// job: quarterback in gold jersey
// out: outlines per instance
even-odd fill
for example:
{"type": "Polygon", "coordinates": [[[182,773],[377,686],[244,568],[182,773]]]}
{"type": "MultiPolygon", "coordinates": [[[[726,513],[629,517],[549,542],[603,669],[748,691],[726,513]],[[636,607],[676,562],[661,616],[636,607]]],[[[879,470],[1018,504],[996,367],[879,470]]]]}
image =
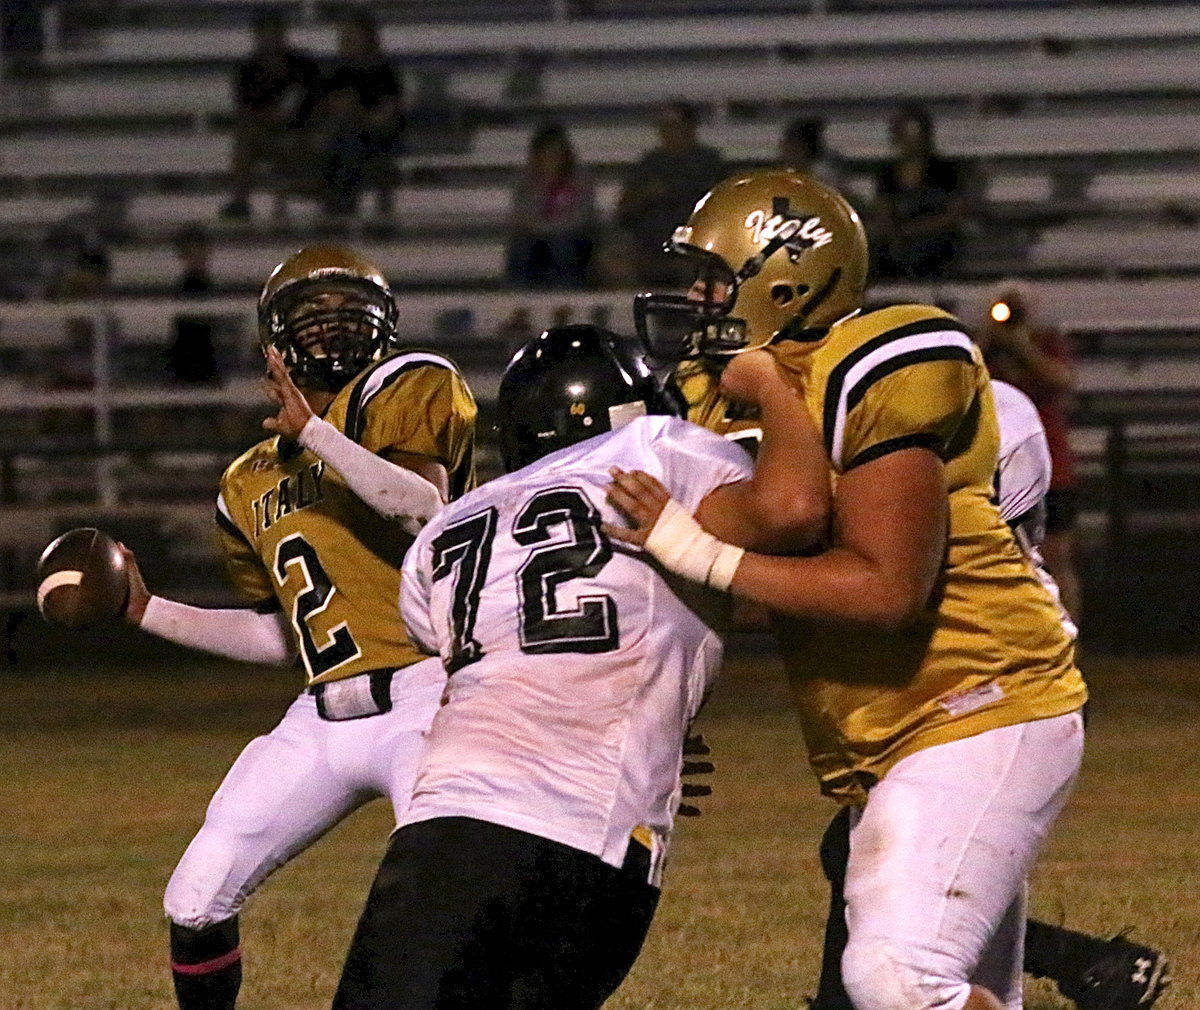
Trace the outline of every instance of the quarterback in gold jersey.
{"type": "MultiPolygon", "coordinates": [[[[857,1010],[991,1010],[1020,1007],[1025,878],[1044,837],[1070,793],[1082,753],[1084,685],[1053,602],[1027,563],[992,499],[999,437],[987,372],[977,349],[954,318],[931,306],[911,305],[861,313],[868,252],[859,217],[837,193],[803,175],[770,170],[734,176],[710,191],[672,238],[671,250],[695,260],[699,278],[688,297],[642,296],[636,310],[644,339],[659,348],[676,333],[699,360],[679,373],[693,419],[719,431],[740,414],[759,413],[764,432],[780,420],[806,430],[825,452],[822,474],[797,462],[796,482],[828,481],[833,491],[826,536],[801,557],[742,553],[730,589],[778,614],[779,638],[813,766],[824,792],[854,807],[845,891],[849,940],[842,962],[845,985],[857,1010]]],[[[665,564],[711,554],[727,571],[735,544],[716,541],[643,474],[618,474],[611,491],[636,528],[627,536],[665,564]]]]}
{"type": "Polygon", "coordinates": [[[231,658],[270,663],[302,662],[307,686],[272,732],[249,743],[230,770],[167,887],[163,905],[171,923],[171,965],[180,1010],[233,1010],[242,978],[237,916],[246,899],[267,876],[368,800],[386,795],[399,817],[410,800],[417,759],[446,680],[440,663],[416,649],[398,613],[401,560],[418,532],[443,503],[471,487],[475,402],[454,364],[437,353],[397,348],[395,302],[381,271],[356,253],[339,247],[314,246],[301,250],[274,270],[259,301],[260,337],[267,360],[269,391],[280,410],[263,425],[272,434],[230,465],[221,480],[216,519],[229,576],[250,605],[244,609],[204,609],[149,595],[130,556],[133,583],[126,619],[154,635],[231,658]]]}

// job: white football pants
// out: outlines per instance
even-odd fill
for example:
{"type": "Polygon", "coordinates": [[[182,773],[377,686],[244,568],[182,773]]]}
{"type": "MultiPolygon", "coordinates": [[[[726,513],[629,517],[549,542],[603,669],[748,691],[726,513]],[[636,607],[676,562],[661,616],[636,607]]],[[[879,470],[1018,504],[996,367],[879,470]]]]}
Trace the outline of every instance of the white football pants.
{"type": "Polygon", "coordinates": [[[395,672],[391,682],[392,709],[387,713],[360,719],[327,722],[319,717],[315,697],[306,692],[297,697],[273,731],[250,742],[230,769],[210,803],[203,826],[188,847],[170,879],[164,897],[164,911],[175,924],[200,930],[237,914],[245,900],[269,874],[312,844],[350,813],[372,799],[389,796],[397,818],[408,806],[426,732],[438,707],[447,678],[439,657],[434,657],[395,672]]]}
{"type": "Polygon", "coordinates": [[[1071,791],[1082,757],[1084,736],[1081,715],[1076,713],[1001,728],[919,751],[899,761],[869,793],[865,807],[853,813],[845,891],[849,940],[842,962],[845,987],[858,1010],[962,1010],[972,983],[988,989],[1010,1010],[1021,1010],[1026,879],[1041,845],[1071,791]]]}

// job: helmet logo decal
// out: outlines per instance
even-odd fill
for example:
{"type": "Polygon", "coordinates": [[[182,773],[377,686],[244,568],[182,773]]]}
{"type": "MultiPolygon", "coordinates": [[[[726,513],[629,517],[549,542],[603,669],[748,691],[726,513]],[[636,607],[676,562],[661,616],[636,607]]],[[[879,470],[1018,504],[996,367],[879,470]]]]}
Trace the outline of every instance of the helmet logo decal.
{"type": "Polygon", "coordinates": [[[576,401],[571,403],[569,407],[569,414],[572,416],[581,416],[586,414],[586,403],[576,401]]]}
{"type": "Polygon", "coordinates": [[[820,248],[833,240],[833,232],[822,226],[820,216],[805,217],[791,212],[789,198],[777,197],[772,200],[772,212],[769,217],[764,210],[757,209],[748,213],[743,225],[751,232],[753,241],[760,246],[780,238],[793,260],[802,252],[811,248],[820,248]]]}

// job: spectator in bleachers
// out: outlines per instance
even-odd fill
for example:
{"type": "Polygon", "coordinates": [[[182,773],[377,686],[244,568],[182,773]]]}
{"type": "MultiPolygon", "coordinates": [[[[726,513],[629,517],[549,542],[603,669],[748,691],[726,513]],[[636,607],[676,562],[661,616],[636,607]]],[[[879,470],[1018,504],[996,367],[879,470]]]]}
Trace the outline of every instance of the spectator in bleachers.
{"type": "MultiPolygon", "coordinates": [[[[216,384],[220,379],[213,339],[214,322],[210,317],[192,314],[182,314],[175,317],[172,336],[166,351],[167,371],[175,382],[186,384],[216,384]]],[[[175,239],[175,252],[180,262],[181,272],[175,293],[184,298],[198,298],[211,293],[213,286],[211,271],[211,242],[206,231],[196,225],[182,229],[175,239]]]]}
{"type": "Polygon", "coordinates": [[[926,109],[912,104],[900,110],[890,123],[891,158],[881,169],[876,180],[875,199],[867,220],[875,259],[874,270],[876,277],[914,280],[941,279],[951,273],[957,258],[963,225],[968,211],[967,186],[961,165],[937,154],[933,122],[926,109]]]}
{"type": "Polygon", "coordinates": [[[841,190],[844,172],[838,159],[827,147],[825,139],[825,120],[818,118],[807,117],[794,119],[786,124],[777,146],[777,161],[779,166],[810,175],[829,186],[841,190]]]}
{"type": "Polygon", "coordinates": [[[663,255],[662,248],[676,227],[685,222],[697,201],[727,173],[720,151],[697,140],[697,109],[685,101],[666,102],[656,111],[655,124],[659,135],[660,145],[644,154],[627,174],[615,214],[619,231],[606,251],[604,280],[609,284],[675,284],[685,280],[679,274],[679,258],[663,255]]]}
{"type": "Polygon", "coordinates": [[[1065,334],[1043,310],[1030,284],[1008,279],[994,289],[976,334],[991,375],[1020,389],[1034,402],[1045,430],[1051,458],[1051,486],[1045,497],[1046,515],[1042,552],[1046,567],[1060,587],[1062,603],[1078,626],[1081,618],[1081,588],[1075,560],[1075,527],[1078,508],[1075,463],[1069,437],[1070,418],[1075,382],[1072,350],[1065,334]]]}
{"type": "Polygon", "coordinates": [[[393,158],[400,153],[403,134],[403,97],[400,77],[382,51],[376,23],[369,13],[360,9],[346,16],[339,26],[339,55],[325,76],[317,117],[318,151],[323,206],[327,213],[340,218],[356,214],[361,193],[369,180],[378,186],[380,213],[389,214],[392,209],[393,158]]]}
{"type": "MultiPolygon", "coordinates": [[[[94,384],[93,365],[93,344],[96,337],[96,318],[92,313],[66,319],[64,330],[65,347],[54,352],[46,372],[48,386],[55,389],[74,389],[89,388],[94,384]]],[[[110,290],[111,267],[110,257],[104,248],[84,245],[78,248],[67,267],[51,286],[47,294],[51,301],[92,301],[105,297],[110,290]]]]}
{"type": "Polygon", "coordinates": [[[516,306],[511,312],[499,325],[495,333],[495,340],[502,350],[505,362],[527,342],[537,335],[538,331],[534,328],[529,306],[516,306]]]}
{"type": "Polygon", "coordinates": [[[24,2],[0,2],[0,52],[4,59],[2,68],[5,76],[19,78],[34,73],[40,64],[43,44],[42,18],[46,0],[24,0],[24,2]]]}
{"type": "Polygon", "coordinates": [[[251,214],[250,199],[256,167],[265,162],[280,180],[295,171],[295,165],[303,160],[303,138],[317,93],[320,74],[318,62],[309,55],[289,46],[286,21],[279,11],[263,11],[253,20],[254,44],[251,54],[237,66],[234,82],[235,115],[231,161],[231,199],[221,210],[222,217],[247,220],[251,214]]]}
{"type": "Polygon", "coordinates": [[[585,284],[592,251],[595,222],[595,195],[592,179],[577,163],[575,152],[568,135],[561,125],[551,124],[538,129],[530,140],[526,164],[513,189],[510,229],[506,252],[506,274],[510,283],[524,287],[581,287],[585,284]]]}
{"type": "MultiPolygon", "coordinates": [[[[49,391],[78,391],[92,388],[95,384],[94,345],[99,336],[97,323],[107,327],[109,337],[115,337],[115,326],[111,319],[99,319],[94,311],[88,310],[64,320],[64,345],[52,350],[43,363],[43,382],[49,391]]],[[[51,301],[80,302],[99,301],[110,292],[111,263],[107,251],[100,247],[81,244],[73,253],[66,268],[48,289],[47,296],[51,301]]],[[[88,438],[92,431],[90,411],[73,408],[55,408],[38,413],[38,436],[53,440],[80,441],[88,438]]]]}

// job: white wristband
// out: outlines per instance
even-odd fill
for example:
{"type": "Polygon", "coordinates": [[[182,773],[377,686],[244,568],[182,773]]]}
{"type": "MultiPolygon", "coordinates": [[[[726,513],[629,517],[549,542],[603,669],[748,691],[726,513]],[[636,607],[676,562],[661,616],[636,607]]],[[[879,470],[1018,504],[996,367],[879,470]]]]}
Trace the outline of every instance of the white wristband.
{"type": "Polygon", "coordinates": [[[442,506],[442,498],[435,485],[413,471],[390,462],[355,442],[327,421],[315,416],[307,421],[298,438],[300,444],[314,453],[340,473],[352,492],[381,516],[400,522],[414,536],[442,506]]]}
{"type": "Polygon", "coordinates": [[[645,549],[669,571],[721,591],[728,590],[745,550],[724,542],[703,530],[699,523],[674,499],[668,499],[645,544],[645,549]]]}

